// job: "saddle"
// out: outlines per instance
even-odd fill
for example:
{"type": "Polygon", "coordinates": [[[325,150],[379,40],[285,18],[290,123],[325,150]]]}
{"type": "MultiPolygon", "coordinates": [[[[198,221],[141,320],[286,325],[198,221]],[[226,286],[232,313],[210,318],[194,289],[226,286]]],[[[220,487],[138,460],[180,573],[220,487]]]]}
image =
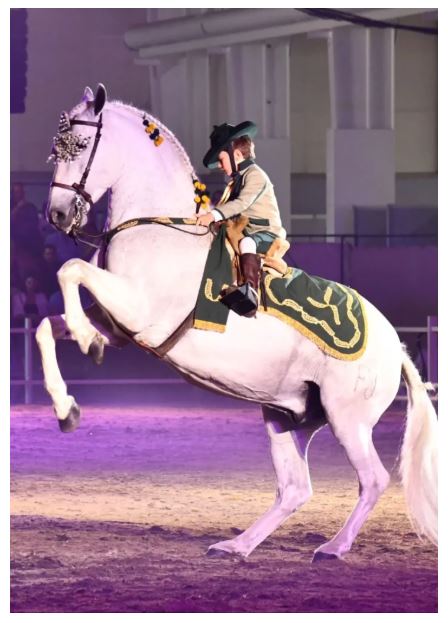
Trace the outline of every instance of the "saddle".
{"type": "MultiPolygon", "coordinates": [[[[226,245],[231,257],[235,280],[239,282],[241,276],[239,243],[244,236],[244,230],[249,222],[249,217],[241,215],[235,218],[225,221],[226,235],[226,245]]],[[[266,253],[257,253],[261,260],[262,272],[268,273],[275,277],[281,277],[286,274],[288,267],[283,257],[290,247],[290,243],[283,239],[277,238],[272,243],[266,253]]]]}

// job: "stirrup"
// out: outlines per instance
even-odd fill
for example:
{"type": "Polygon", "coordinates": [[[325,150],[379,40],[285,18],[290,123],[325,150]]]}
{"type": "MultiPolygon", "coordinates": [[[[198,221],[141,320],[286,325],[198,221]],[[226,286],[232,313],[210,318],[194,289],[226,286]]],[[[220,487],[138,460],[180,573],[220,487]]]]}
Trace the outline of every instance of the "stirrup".
{"type": "Polygon", "coordinates": [[[258,297],[256,292],[250,285],[248,282],[240,286],[231,286],[227,288],[220,301],[223,303],[236,313],[243,316],[250,317],[254,316],[258,308],[258,297]]]}

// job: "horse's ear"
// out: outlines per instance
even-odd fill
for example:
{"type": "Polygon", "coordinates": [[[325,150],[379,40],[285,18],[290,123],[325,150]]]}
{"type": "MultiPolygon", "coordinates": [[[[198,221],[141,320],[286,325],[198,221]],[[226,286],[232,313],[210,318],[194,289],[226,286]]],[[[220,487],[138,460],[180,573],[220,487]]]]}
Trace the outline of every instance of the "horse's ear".
{"type": "Polygon", "coordinates": [[[93,102],[94,100],[94,96],[93,92],[89,86],[86,86],[84,92],[82,100],[83,101],[87,103],[93,102]]]}
{"type": "Polygon", "coordinates": [[[105,88],[103,84],[99,82],[96,93],[95,98],[94,110],[95,116],[99,114],[102,110],[107,100],[107,93],[105,88]]]}

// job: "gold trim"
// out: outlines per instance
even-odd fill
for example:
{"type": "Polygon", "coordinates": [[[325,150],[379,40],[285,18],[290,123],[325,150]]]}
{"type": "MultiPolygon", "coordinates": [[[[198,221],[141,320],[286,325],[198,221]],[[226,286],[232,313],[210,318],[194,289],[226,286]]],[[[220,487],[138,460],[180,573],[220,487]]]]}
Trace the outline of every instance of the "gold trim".
{"type": "Polygon", "coordinates": [[[117,227],[117,231],[119,231],[132,227],[136,226],[138,223],[138,219],[122,224],[117,227]]]}
{"type": "Polygon", "coordinates": [[[366,327],[364,343],[360,349],[355,353],[343,353],[334,349],[325,342],[318,336],[309,329],[301,324],[297,321],[291,318],[284,313],[274,308],[268,308],[266,311],[261,305],[258,309],[258,311],[275,317],[289,325],[300,332],[303,335],[317,345],[321,350],[337,359],[351,361],[357,360],[364,354],[367,343],[367,325],[366,327]]]}
{"type": "MultiPolygon", "coordinates": [[[[341,348],[353,348],[362,336],[356,319],[351,311],[353,303],[353,296],[346,290],[348,298],[347,307],[347,314],[354,327],[355,331],[353,336],[350,341],[345,341],[336,336],[335,331],[330,327],[326,321],[317,319],[317,318],[307,313],[301,305],[292,299],[286,298],[282,302],[277,299],[270,286],[271,280],[276,278],[269,274],[265,280],[265,285],[268,296],[275,304],[281,307],[288,307],[299,313],[305,322],[314,325],[320,325],[323,329],[332,339],[335,345],[341,348]]],[[[303,326],[297,321],[298,326],[303,326]]]]}
{"type": "MultiPolygon", "coordinates": [[[[219,293],[216,297],[213,297],[213,281],[211,278],[207,278],[204,290],[205,297],[210,301],[214,303],[220,302],[221,300],[221,294],[219,293]]],[[[224,290],[229,287],[229,285],[224,283],[221,288],[220,292],[224,290]]]]}
{"type": "Polygon", "coordinates": [[[331,304],[329,302],[331,298],[333,292],[330,286],[328,286],[325,292],[324,297],[324,303],[315,300],[311,297],[307,297],[307,301],[316,307],[321,309],[330,308],[333,314],[335,325],[341,325],[340,317],[339,312],[337,305],[331,304]]]}
{"type": "Polygon", "coordinates": [[[202,320],[198,319],[195,319],[193,324],[193,328],[207,330],[211,330],[223,333],[225,332],[226,326],[225,324],[220,324],[212,322],[202,320]]]}

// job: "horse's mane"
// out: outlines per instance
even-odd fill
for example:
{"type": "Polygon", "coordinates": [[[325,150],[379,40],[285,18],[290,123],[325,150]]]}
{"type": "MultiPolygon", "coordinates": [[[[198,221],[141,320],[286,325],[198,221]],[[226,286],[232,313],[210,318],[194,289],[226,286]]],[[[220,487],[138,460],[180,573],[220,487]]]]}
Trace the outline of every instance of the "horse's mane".
{"type": "Polygon", "coordinates": [[[156,125],[161,131],[165,139],[168,139],[175,148],[186,166],[190,175],[195,179],[197,178],[196,172],[187,153],[182,145],[172,131],[168,128],[158,119],[152,115],[129,104],[127,104],[119,100],[114,100],[106,104],[106,108],[117,109],[121,109],[141,118],[145,117],[156,125]]]}

